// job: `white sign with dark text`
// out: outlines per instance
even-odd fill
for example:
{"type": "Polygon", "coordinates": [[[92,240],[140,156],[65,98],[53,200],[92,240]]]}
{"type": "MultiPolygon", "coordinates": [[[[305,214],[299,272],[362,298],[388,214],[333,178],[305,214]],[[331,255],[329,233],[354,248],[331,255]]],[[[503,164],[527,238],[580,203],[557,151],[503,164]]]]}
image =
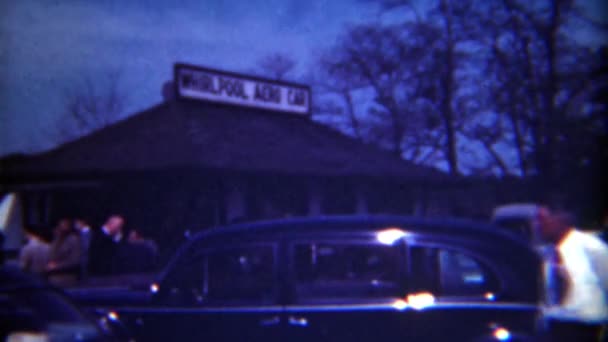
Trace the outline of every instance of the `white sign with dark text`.
{"type": "Polygon", "coordinates": [[[182,65],[178,65],[175,71],[177,94],[181,97],[234,105],[302,114],[308,114],[310,109],[310,89],[304,86],[255,78],[182,65]]]}

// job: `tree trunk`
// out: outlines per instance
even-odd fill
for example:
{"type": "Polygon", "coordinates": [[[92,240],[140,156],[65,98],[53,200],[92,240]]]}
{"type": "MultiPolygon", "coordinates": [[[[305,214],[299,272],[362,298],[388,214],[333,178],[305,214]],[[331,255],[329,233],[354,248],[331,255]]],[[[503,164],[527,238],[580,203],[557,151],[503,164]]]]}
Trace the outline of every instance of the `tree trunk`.
{"type": "Polygon", "coordinates": [[[516,107],[512,101],[510,107],[510,112],[508,116],[512,126],[513,126],[514,138],[518,160],[522,178],[527,176],[527,166],[526,157],[525,153],[524,148],[523,138],[520,126],[520,117],[516,107]]]}
{"type": "Polygon", "coordinates": [[[556,59],[556,48],[560,16],[560,8],[557,0],[551,1],[551,13],[549,26],[545,32],[544,43],[547,55],[546,59],[547,67],[547,77],[545,81],[543,95],[544,112],[541,120],[542,137],[544,141],[542,154],[539,167],[540,175],[545,179],[549,186],[557,181],[558,173],[556,169],[557,165],[556,160],[556,141],[557,141],[561,119],[555,109],[555,98],[557,90],[556,59]]]}
{"type": "Polygon", "coordinates": [[[360,128],[360,124],[355,114],[351,95],[349,90],[343,90],[342,95],[346,103],[346,108],[348,116],[356,138],[360,140],[362,139],[360,128]]]}
{"type": "Polygon", "coordinates": [[[441,104],[441,108],[443,119],[444,128],[446,133],[446,140],[445,151],[450,173],[454,175],[459,174],[456,146],[456,140],[454,122],[454,115],[451,103],[453,95],[455,65],[454,56],[454,44],[452,32],[452,19],[449,1],[443,0],[442,7],[445,11],[446,46],[445,57],[445,68],[443,71],[442,83],[443,89],[443,98],[441,104]]]}
{"type": "Polygon", "coordinates": [[[482,142],[486,149],[500,169],[503,175],[509,175],[509,171],[508,167],[502,159],[497,151],[493,148],[492,144],[486,141],[482,142]]]}
{"type": "Polygon", "coordinates": [[[393,123],[393,150],[396,155],[401,158],[403,157],[403,150],[402,141],[403,143],[404,130],[402,125],[399,119],[399,113],[396,105],[392,105],[390,111],[393,123]]]}

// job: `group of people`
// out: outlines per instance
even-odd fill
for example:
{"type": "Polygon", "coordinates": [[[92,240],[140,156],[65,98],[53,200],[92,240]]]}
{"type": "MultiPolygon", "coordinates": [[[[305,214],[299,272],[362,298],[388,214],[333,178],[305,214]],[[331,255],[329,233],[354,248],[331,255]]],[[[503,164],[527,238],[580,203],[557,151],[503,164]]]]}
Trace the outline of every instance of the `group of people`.
{"type": "Polygon", "coordinates": [[[140,232],[134,229],[129,230],[127,235],[124,229],[125,219],[119,215],[113,215],[108,218],[103,226],[98,229],[92,229],[83,219],[61,219],[54,230],[52,242],[48,243],[44,238],[40,231],[33,229],[26,229],[27,243],[22,247],[19,260],[21,268],[29,272],[45,276],[52,282],[60,284],[68,284],[91,275],[112,275],[125,273],[148,272],[154,270],[158,252],[157,246],[152,240],[144,239],[140,232]]]}

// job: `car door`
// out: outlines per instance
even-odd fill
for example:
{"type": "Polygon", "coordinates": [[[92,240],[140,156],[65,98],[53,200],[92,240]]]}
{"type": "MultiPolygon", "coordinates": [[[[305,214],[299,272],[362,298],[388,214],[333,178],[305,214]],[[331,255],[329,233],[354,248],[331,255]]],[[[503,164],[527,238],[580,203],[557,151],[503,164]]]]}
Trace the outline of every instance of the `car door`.
{"type": "Polygon", "coordinates": [[[517,336],[529,336],[534,333],[537,311],[537,307],[534,303],[520,302],[515,298],[505,295],[508,285],[499,272],[508,270],[495,267],[491,260],[461,245],[415,243],[409,245],[410,274],[409,293],[425,293],[427,300],[415,310],[412,321],[417,328],[414,336],[416,340],[438,341],[445,340],[471,341],[484,336],[500,340],[508,340],[517,336]]]}
{"type": "Polygon", "coordinates": [[[310,238],[302,237],[290,241],[288,248],[291,273],[289,279],[291,297],[285,308],[286,335],[290,341],[380,341],[406,335],[407,325],[403,323],[409,313],[403,308],[401,299],[404,293],[403,275],[405,269],[403,241],[387,244],[382,243],[375,239],[339,237],[341,238],[323,237],[310,238]]]}
{"type": "Polygon", "coordinates": [[[174,265],[177,269],[169,273],[169,278],[158,290],[159,294],[153,307],[131,310],[122,310],[121,315],[131,315],[131,326],[136,326],[141,340],[152,341],[275,341],[282,340],[282,331],[281,320],[282,308],[278,303],[279,286],[277,279],[277,260],[278,244],[273,242],[244,242],[219,247],[208,245],[196,249],[174,265]]]}

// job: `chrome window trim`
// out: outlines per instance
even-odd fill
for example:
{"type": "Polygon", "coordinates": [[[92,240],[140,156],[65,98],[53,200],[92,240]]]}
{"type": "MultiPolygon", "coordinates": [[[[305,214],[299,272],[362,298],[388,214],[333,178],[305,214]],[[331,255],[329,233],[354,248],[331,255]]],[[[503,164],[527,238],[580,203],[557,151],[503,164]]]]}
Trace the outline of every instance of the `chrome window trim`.
{"type": "MultiPolygon", "coordinates": [[[[250,313],[279,312],[334,312],[357,311],[392,311],[396,312],[407,311],[420,311],[450,309],[465,309],[488,310],[494,309],[501,310],[524,310],[537,311],[540,309],[538,305],[520,302],[488,302],[438,301],[423,308],[417,309],[411,307],[399,308],[395,307],[393,302],[400,299],[396,298],[390,302],[385,301],[356,304],[296,304],[283,306],[279,305],[266,306],[262,307],[258,306],[240,306],[228,307],[222,306],[200,307],[124,307],[117,310],[119,314],[140,313],[155,313],[162,314],[189,313],[193,314],[198,313],[250,313]]],[[[106,308],[110,310],[113,308],[106,308]]]]}

